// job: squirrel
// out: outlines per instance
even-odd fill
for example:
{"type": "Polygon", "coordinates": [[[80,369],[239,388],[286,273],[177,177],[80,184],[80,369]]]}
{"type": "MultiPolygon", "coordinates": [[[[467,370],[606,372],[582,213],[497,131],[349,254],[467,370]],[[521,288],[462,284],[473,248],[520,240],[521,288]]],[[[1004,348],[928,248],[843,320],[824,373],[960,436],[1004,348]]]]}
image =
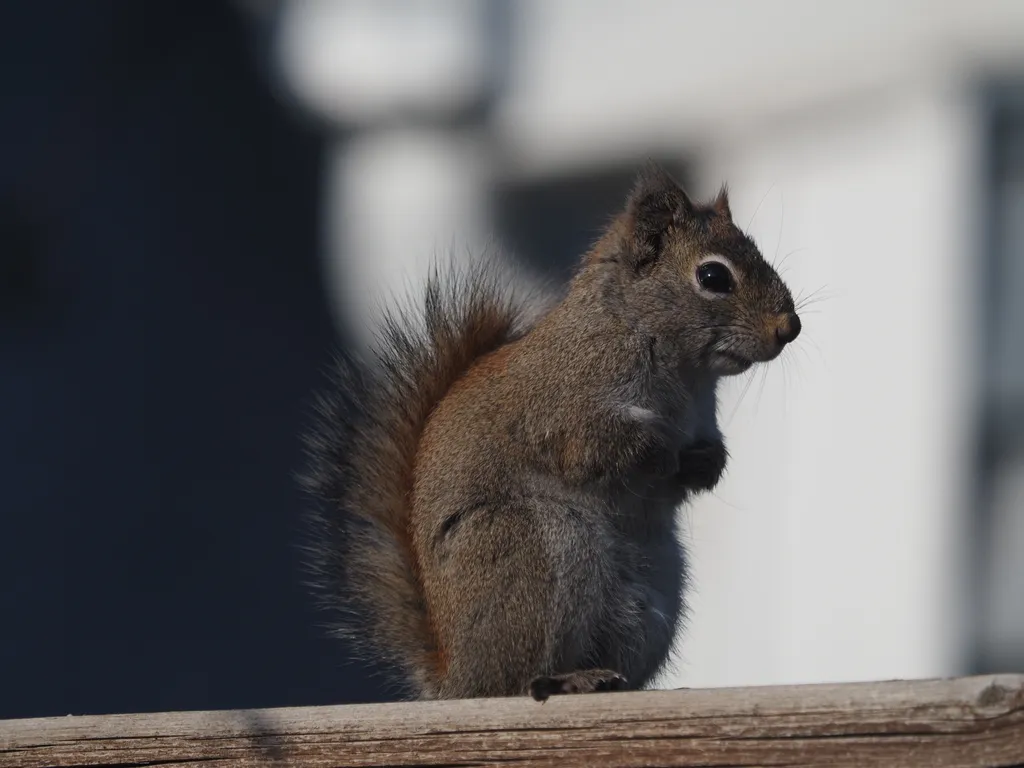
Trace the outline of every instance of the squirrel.
{"type": "Polygon", "coordinates": [[[308,436],[307,488],[317,499],[311,563],[322,599],[342,614],[338,630],[374,657],[395,667],[406,694],[419,700],[529,695],[541,702],[552,695],[643,688],[662,670],[685,612],[686,557],[677,532],[677,508],[692,495],[715,488],[729,458],[716,419],[716,383],[776,357],[802,330],[790,291],[750,238],[733,223],[726,187],[709,203],[695,203],[669,174],[651,163],[640,172],[624,207],[581,261],[562,298],[540,312],[508,294],[496,272],[481,264],[442,274],[435,268],[427,282],[421,313],[392,309],[374,347],[375,368],[350,359],[339,361],[333,386],[319,396],[316,425],[308,436]]]}

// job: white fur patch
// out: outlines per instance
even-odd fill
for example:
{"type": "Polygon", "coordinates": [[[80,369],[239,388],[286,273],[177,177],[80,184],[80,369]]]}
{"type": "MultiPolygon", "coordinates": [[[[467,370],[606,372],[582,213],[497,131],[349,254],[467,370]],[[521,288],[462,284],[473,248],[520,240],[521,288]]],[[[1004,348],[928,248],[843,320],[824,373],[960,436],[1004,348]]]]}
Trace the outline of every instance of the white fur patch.
{"type": "Polygon", "coordinates": [[[631,418],[637,421],[647,423],[659,420],[659,415],[653,410],[635,405],[627,405],[623,407],[626,414],[631,418]]]}

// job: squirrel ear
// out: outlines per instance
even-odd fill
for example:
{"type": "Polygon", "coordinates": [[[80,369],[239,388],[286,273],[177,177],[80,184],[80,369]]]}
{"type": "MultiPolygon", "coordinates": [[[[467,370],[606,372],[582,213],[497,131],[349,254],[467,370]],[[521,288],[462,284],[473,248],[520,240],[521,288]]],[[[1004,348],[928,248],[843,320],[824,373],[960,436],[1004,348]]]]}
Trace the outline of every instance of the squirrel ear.
{"type": "Polygon", "coordinates": [[[731,221],[732,217],[728,196],[728,189],[727,185],[723,184],[717,196],[712,205],[712,207],[716,214],[731,221]]]}
{"type": "Polygon", "coordinates": [[[656,259],[660,253],[663,235],[670,225],[683,220],[693,213],[695,207],[678,183],[665,171],[652,163],[641,172],[629,197],[626,208],[627,219],[633,240],[634,267],[639,267],[656,259]]]}

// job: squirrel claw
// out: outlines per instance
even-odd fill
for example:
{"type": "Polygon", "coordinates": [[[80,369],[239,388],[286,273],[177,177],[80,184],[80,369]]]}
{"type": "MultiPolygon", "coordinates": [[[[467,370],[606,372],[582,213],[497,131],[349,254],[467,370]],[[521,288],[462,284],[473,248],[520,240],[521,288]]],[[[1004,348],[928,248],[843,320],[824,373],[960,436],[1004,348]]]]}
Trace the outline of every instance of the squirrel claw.
{"type": "Polygon", "coordinates": [[[544,702],[551,696],[624,690],[627,686],[626,678],[620,674],[609,670],[581,670],[565,674],[537,677],[530,683],[529,690],[530,695],[537,701],[544,702]]]}

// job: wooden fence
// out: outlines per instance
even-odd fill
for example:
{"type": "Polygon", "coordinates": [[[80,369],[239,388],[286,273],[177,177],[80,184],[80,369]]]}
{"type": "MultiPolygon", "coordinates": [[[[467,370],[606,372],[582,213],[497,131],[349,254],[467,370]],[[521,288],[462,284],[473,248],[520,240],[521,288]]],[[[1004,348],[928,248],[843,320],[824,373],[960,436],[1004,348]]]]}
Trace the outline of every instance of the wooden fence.
{"type": "Polygon", "coordinates": [[[160,766],[218,768],[241,766],[479,766],[483,765],[618,766],[926,766],[930,768],[1024,766],[1024,674],[942,680],[620,693],[553,698],[542,705],[526,698],[234,711],[86,716],[0,721],[0,766],[24,768],[51,766],[160,766]]]}

